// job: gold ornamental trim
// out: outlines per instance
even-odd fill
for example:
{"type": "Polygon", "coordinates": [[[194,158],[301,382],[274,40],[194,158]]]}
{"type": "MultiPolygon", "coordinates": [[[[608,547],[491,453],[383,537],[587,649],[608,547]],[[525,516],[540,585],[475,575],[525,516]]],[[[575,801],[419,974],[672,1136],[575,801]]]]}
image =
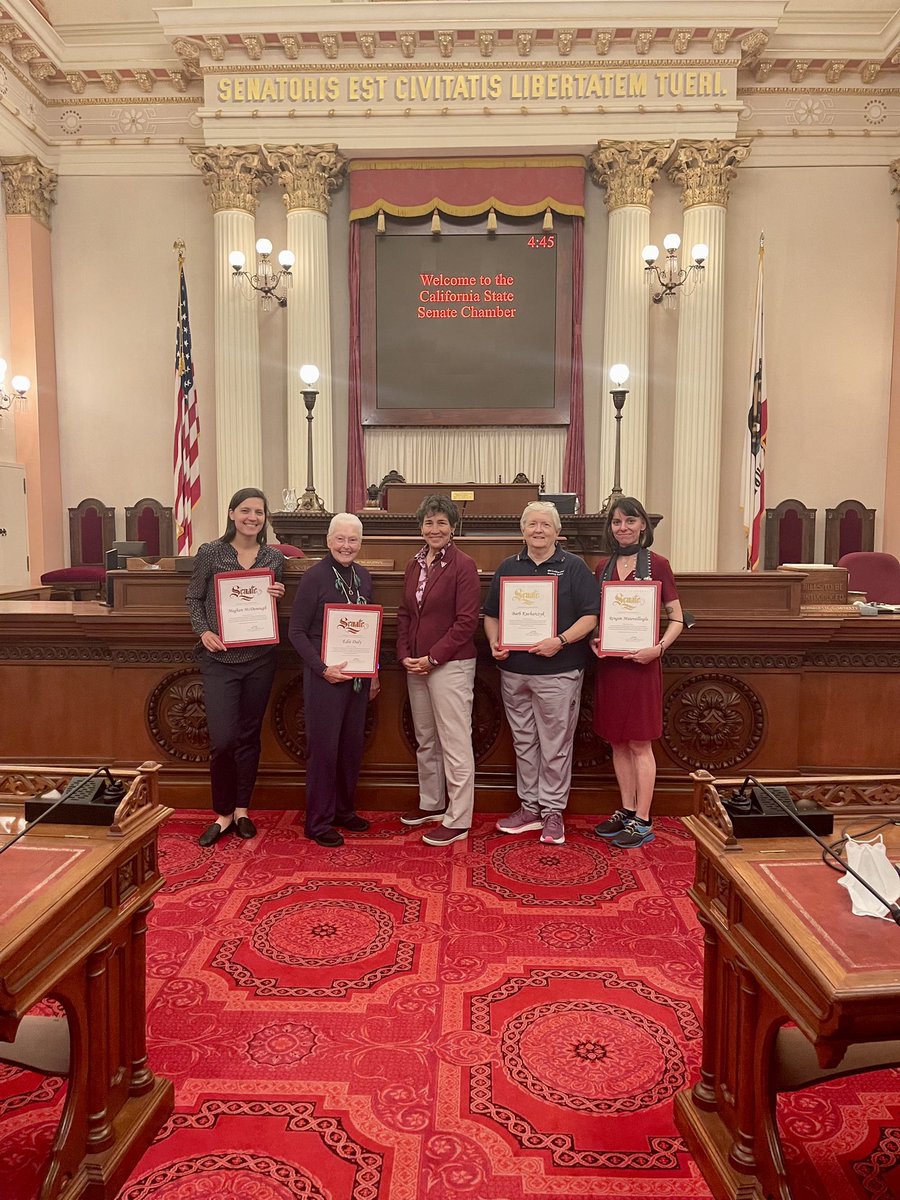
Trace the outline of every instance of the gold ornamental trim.
{"type": "Polygon", "coordinates": [[[254,216],[258,203],[257,194],[272,181],[273,175],[266,162],[261,148],[257,146],[188,146],[192,164],[201,172],[204,184],[210,188],[210,202],[214,212],[229,210],[240,210],[254,216]]]}
{"type": "Polygon", "coordinates": [[[51,208],[54,203],[58,177],[55,171],[45,166],[35,156],[0,157],[0,167],[7,215],[26,215],[32,217],[49,230],[51,226],[51,208]]]}
{"type": "Polygon", "coordinates": [[[316,145],[294,145],[267,147],[263,150],[267,164],[277,176],[284,190],[283,199],[287,211],[312,210],[326,215],[330,211],[332,194],[342,187],[347,159],[339,152],[336,142],[316,145]]]}
{"type": "Polygon", "coordinates": [[[550,156],[519,156],[508,157],[415,159],[408,158],[394,159],[355,159],[349,163],[348,171],[418,170],[483,169],[573,167],[584,169],[586,160],[580,155],[550,156]]]}
{"type": "Polygon", "coordinates": [[[446,59],[411,64],[409,60],[399,63],[376,63],[367,59],[351,62],[319,61],[315,63],[280,62],[225,65],[219,64],[200,67],[200,75],[211,77],[244,74],[339,74],[354,73],[371,74],[422,73],[437,72],[445,74],[490,73],[497,71],[513,71],[535,73],[546,71],[595,71],[667,69],[684,70],[698,68],[723,70],[740,66],[740,58],[683,58],[650,59],[644,58],[610,59],[604,57],[589,59],[533,60],[529,58],[526,67],[521,58],[510,60],[481,59],[468,62],[453,62],[451,66],[446,59]]]}
{"type": "Polygon", "coordinates": [[[653,188],[661,169],[671,153],[674,143],[671,139],[663,141],[624,141],[601,139],[590,157],[590,174],[594,182],[605,189],[607,209],[611,212],[623,207],[637,205],[649,208],[652,202],[653,188]]]}
{"type": "Polygon", "coordinates": [[[728,182],[736,176],[738,166],[748,157],[751,149],[751,140],[728,141],[713,139],[702,141],[685,140],[678,143],[667,173],[672,182],[682,187],[682,205],[685,210],[700,205],[716,205],[726,208],[729,196],[728,182]]]}
{"type": "Polygon", "coordinates": [[[786,95],[867,96],[871,97],[880,96],[894,96],[900,93],[900,87],[876,87],[866,86],[849,87],[793,86],[774,86],[770,87],[737,87],[737,96],[771,95],[786,95]]]}

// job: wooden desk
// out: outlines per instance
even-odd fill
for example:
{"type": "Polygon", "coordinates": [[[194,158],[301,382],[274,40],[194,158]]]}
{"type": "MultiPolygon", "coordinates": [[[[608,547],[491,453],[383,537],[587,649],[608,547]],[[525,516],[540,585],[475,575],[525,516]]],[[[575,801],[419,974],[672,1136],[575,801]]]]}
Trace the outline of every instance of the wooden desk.
{"type": "MultiPolygon", "coordinates": [[[[465,503],[465,515],[497,515],[514,514],[518,517],[528,502],[540,499],[538,484],[426,484],[396,483],[385,486],[384,509],[390,513],[415,513],[424,498],[430,494],[441,493],[449,496],[454,491],[465,491],[474,493],[474,498],[465,503]]],[[[457,505],[463,512],[463,502],[458,500],[457,505]]]]}
{"type": "MultiPolygon", "coordinates": [[[[69,1025],[71,1056],[65,1105],[38,1200],[113,1200],[173,1108],[173,1084],[151,1073],[146,1054],[145,935],[153,895],[162,885],[157,856],[157,831],[171,810],[158,804],[158,764],[146,763],[136,771],[115,771],[130,787],[116,814],[115,835],[106,827],[40,825],[0,858],[0,1039],[13,1041],[22,1018],[38,1001],[51,996],[64,1006],[69,1025]]],[[[0,773],[0,842],[7,843],[24,825],[23,798],[66,783],[70,774],[62,767],[8,767],[0,773]]]]}
{"type": "MultiPolygon", "coordinates": [[[[742,781],[714,780],[705,772],[695,773],[695,812],[684,821],[696,840],[696,871],[692,894],[704,932],[704,1038],[700,1082],[675,1097],[675,1120],[715,1197],[791,1200],[775,1117],[776,1036],[781,1026],[791,1020],[814,1047],[821,1067],[837,1067],[849,1045],[894,1041],[898,1032],[897,1008],[900,997],[900,927],[891,922],[852,916],[848,894],[824,863],[817,843],[807,838],[735,840],[718,798],[742,781]]],[[[843,778],[843,783],[821,777],[766,780],[787,785],[796,799],[806,795],[835,810],[836,826],[866,827],[877,814],[900,816],[900,776],[843,778]]],[[[883,830],[892,860],[900,857],[900,830],[883,830]]]]}

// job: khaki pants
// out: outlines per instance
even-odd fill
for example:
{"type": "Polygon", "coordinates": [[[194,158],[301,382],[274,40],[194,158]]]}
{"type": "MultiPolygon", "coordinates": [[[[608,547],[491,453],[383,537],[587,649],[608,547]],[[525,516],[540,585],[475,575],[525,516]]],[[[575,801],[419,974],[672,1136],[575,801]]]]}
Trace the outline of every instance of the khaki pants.
{"type": "Polygon", "coordinates": [[[512,733],[516,758],[518,796],[523,806],[544,816],[553,811],[561,812],[566,808],[571,782],[574,737],[579,714],[583,671],[576,670],[554,675],[525,675],[501,670],[501,690],[507,719],[512,733]]]}
{"type": "Polygon", "coordinates": [[[417,760],[421,809],[436,812],[444,807],[446,790],[448,807],[443,819],[444,827],[467,829],[471,826],[474,797],[475,768],[471,728],[473,696],[476,659],[448,662],[432,670],[427,676],[407,674],[408,692],[418,747],[417,760]]]}

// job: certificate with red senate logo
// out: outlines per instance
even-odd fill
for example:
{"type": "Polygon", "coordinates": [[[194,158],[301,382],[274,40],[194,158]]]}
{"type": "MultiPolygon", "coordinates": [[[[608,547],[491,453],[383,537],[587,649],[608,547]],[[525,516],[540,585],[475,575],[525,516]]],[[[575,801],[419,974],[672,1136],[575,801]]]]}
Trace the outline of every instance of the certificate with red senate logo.
{"type": "Polygon", "coordinates": [[[660,581],[613,581],[602,583],[599,647],[601,654],[625,656],[655,645],[658,640],[661,588],[660,581]]]}
{"type": "Polygon", "coordinates": [[[220,637],[228,649],[246,646],[273,644],[279,642],[279,635],[275,597],[267,591],[275,579],[271,569],[217,573],[214,577],[215,595],[220,637]]]}
{"type": "Polygon", "coordinates": [[[507,576],[500,579],[499,628],[499,644],[503,650],[529,650],[538,643],[556,635],[557,591],[557,576],[537,576],[519,577],[507,576]]]}
{"type": "Polygon", "coordinates": [[[357,677],[373,677],[378,671],[383,610],[380,605],[335,605],[325,604],[322,646],[322,658],[327,666],[340,666],[344,674],[357,677]]]}

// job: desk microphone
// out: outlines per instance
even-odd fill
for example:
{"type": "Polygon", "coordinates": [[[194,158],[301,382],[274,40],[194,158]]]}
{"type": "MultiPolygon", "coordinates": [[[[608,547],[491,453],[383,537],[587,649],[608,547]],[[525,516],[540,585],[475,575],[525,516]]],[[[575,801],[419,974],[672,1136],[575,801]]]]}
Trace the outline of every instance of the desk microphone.
{"type": "Polygon", "coordinates": [[[837,862],[843,871],[854,878],[887,909],[896,924],[900,925],[900,905],[885,898],[866,880],[837,854],[827,843],[805,824],[795,811],[773,790],[760,782],[756,777],[748,775],[741,786],[740,792],[735,794],[733,799],[744,798],[748,783],[757,787],[769,797],[793,821],[799,825],[805,834],[814,839],[826,854],[837,862]]]}
{"type": "Polygon", "coordinates": [[[72,801],[71,790],[74,783],[76,786],[85,784],[105,773],[108,778],[108,782],[105,786],[105,795],[113,793],[117,804],[124,794],[124,788],[121,781],[115,780],[109,767],[104,766],[98,768],[86,776],[73,776],[64,793],[35,818],[27,823],[21,832],[0,848],[0,856],[61,806],[72,801]]]}

